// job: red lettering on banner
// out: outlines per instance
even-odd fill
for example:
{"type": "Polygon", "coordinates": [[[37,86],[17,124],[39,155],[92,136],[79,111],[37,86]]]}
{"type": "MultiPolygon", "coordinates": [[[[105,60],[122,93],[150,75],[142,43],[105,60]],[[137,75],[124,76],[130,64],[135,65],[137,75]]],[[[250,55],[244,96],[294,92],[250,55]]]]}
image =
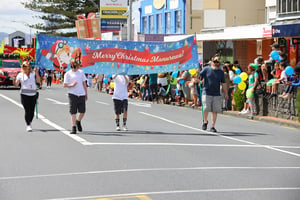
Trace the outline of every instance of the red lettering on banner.
{"type": "Polygon", "coordinates": [[[192,49],[192,44],[189,48],[186,44],[184,47],[170,51],[153,53],[131,50],[124,49],[110,48],[91,50],[90,49],[89,53],[82,58],[82,63],[83,67],[85,67],[93,65],[97,62],[107,62],[124,63],[129,64],[146,66],[153,65],[153,66],[170,64],[177,63],[181,64],[186,62],[193,57],[191,53],[192,49]]]}

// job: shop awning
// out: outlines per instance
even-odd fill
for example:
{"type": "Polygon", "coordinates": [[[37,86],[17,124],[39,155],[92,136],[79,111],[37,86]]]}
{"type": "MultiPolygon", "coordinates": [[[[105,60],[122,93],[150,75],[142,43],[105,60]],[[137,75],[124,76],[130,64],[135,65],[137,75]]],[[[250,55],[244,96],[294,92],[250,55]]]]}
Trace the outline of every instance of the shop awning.
{"type": "MultiPolygon", "coordinates": [[[[241,26],[233,27],[228,27],[212,29],[203,29],[200,34],[196,35],[198,41],[207,41],[228,40],[238,40],[259,39],[263,39],[272,38],[271,29],[271,25],[267,24],[260,24],[256,25],[241,26]]],[[[186,36],[180,35],[182,36],[167,36],[165,37],[165,41],[176,41],[188,36],[184,35],[186,36]]]]}

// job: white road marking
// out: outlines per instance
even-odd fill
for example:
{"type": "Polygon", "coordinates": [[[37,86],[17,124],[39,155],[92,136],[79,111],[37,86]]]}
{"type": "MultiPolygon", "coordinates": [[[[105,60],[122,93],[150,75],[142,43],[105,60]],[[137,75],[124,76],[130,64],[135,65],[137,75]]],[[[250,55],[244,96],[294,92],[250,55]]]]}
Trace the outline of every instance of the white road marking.
{"type": "Polygon", "coordinates": [[[209,189],[189,190],[181,190],[167,191],[147,192],[132,193],[124,194],[117,194],[103,195],[95,196],[75,197],[69,197],[50,199],[46,199],[49,200],[72,200],[85,199],[104,198],[110,198],[128,196],[147,195],[159,195],[164,194],[162,195],[171,194],[178,194],[197,193],[203,193],[222,192],[245,192],[250,191],[254,192],[261,191],[278,191],[282,190],[289,191],[296,190],[296,191],[300,190],[300,187],[274,187],[272,188],[235,188],[215,189],[209,189]]]}
{"type": "Polygon", "coordinates": [[[105,105],[109,105],[111,104],[99,101],[97,101],[95,102],[101,104],[105,105]]]}
{"type": "MultiPolygon", "coordinates": [[[[43,114],[38,113],[38,118],[44,122],[45,123],[54,128],[58,130],[67,136],[80,143],[83,145],[85,145],[89,143],[89,142],[82,138],[76,135],[72,134],[69,133],[71,132],[67,130],[56,124],[52,122],[42,115],[43,114]]],[[[21,108],[23,108],[22,104],[21,104],[10,98],[4,95],[0,94],[1,97],[7,100],[21,108]]]]}
{"type": "Polygon", "coordinates": [[[47,100],[51,101],[56,104],[61,105],[69,105],[69,103],[67,102],[61,102],[54,99],[48,98],[44,98],[47,100]]]}
{"type": "Polygon", "coordinates": [[[248,141],[234,138],[233,137],[225,136],[222,135],[218,133],[214,133],[202,130],[202,129],[195,128],[190,126],[175,122],[171,120],[169,120],[165,118],[154,115],[147,113],[143,112],[139,112],[139,113],[155,118],[168,122],[172,124],[173,124],[187,128],[201,132],[207,133],[220,136],[221,137],[226,138],[230,140],[238,141],[243,143],[255,145],[262,146],[267,149],[268,149],[280,152],[291,155],[295,156],[300,157],[300,154],[284,150],[267,145],[262,145],[248,141]]]}
{"type": "Polygon", "coordinates": [[[132,102],[129,101],[128,104],[129,104],[140,107],[145,107],[150,108],[151,106],[151,104],[146,103],[132,102]]]}
{"type": "Polygon", "coordinates": [[[256,148],[261,148],[266,147],[263,145],[244,145],[226,144],[206,144],[188,143],[136,143],[138,142],[132,143],[120,143],[114,142],[116,143],[110,142],[91,142],[89,143],[84,144],[87,145],[96,145],[115,146],[185,146],[204,147],[237,147],[256,148]]]}
{"type": "Polygon", "coordinates": [[[157,168],[135,169],[128,169],[114,170],[92,171],[79,172],[63,173],[50,174],[40,175],[18,176],[4,177],[0,177],[0,181],[12,180],[27,179],[32,179],[50,177],[72,176],[77,175],[79,176],[84,175],[105,174],[127,173],[142,172],[157,172],[168,171],[166,172],[173,171],[184,171],[211,170],[294,170],[299,170],[300,166],[294,167],[282,167],[278,166],[262,167],[244,167],[240,166],[232,167],[233,166],[228,167],[222,166],[224,167],[201,167],[179,168],[157,168]]]}
{"type": "Polygon", "coordinates": [[[158,118],[159,119],[170,123],[173,124],[184,127],[185,128],[191,129],[196,131],[203,132],[203,133],[215,135],[232,140],[233,140],[244,143],[248,144],[255,145],[255,143],[239,139],[234,138],[227,136],[220,135],[220,134],[207,131],[205,131],[201,129],[193,127],[183,124],[177,122],[161,117],[147,113],[143,112],[138,112],[140,113],[154,118],[158,118]]]}
{"type": "Polygon", "coordinates": [[[275,148],[289,149],[300,149],[300,146],[278,146],[274,145],[276,146],[268,145],[275,148]]]}

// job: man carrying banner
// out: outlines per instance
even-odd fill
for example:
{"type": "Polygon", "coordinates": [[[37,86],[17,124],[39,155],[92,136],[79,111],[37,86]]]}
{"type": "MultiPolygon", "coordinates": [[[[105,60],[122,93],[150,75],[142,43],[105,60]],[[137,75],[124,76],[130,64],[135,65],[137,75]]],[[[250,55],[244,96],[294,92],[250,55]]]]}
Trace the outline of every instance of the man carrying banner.
{"type": "Polygon", "coordinates": [[[75,60],[71,60],[71,67],[72,69],[67,72],[66,73],[64,77],[64,82],[63,86],[67,88],[68,88],[68,92],[70,109],[72,128],[71,134],[76,134],[76,125],[78,130],[80,133],[82,130],[81,121],[84,116],[86,110],[87,92],[87,87],[86,83],[87,79],[83,71],[79,70],[80,64],[80,63],[75,60]],[[78,119],[77,116],[77,112],[79,112],[78,119]]]}
{"type": "Polygon", "coordinates": [[[123,112],[123,130],[126,131],[128,130],[126,124],[127,120],[128,100],[128,92],[127,88],[129,81],[129,77],[126,75],[113,75],[114,85],[114,93],[112,98],[114,103],[115,118],[116,126],[117,126],[116,129],[118,131],[122,130],[120,128],[120,116],[123,112]]]}
{"type": "Polygon", "coordinates": [[[212,60],[211,65],[212,66],[205,67],[200,73],[200,78],[204,80],[203,87],[203,93],[202,99],[204,114],[202,129],[205,130],[207,129],[208,120],[208,116],[209,112],[213,112],[211,117],[212,123],[210,131],[213,132],[217,132],[216,128],[215,130],[215,125],[217,117],[217,113],[218,113],[222,112],[221,99],[220,89],[220,85],[222,85],[222,88],[225,95],[225,99],[227,100],[228,98],[228,94],[226,85],[225,80],[224,73],[220,68],[220,58],[215,56],[212,60]]]}

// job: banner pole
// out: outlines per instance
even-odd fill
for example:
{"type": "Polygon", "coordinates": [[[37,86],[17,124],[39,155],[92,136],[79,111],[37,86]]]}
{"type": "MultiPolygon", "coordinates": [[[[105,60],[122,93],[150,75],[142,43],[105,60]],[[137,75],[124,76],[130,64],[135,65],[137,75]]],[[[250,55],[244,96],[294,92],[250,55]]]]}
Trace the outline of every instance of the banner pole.
{"type": "MultiPolygon", "coordinates": [[[[204,124],[204,112],[203,108],[202,95],[201,81],[201,77],[199,73],[198,77],[199,75],[199,83],[200,95],[200,99],[202,114],[202,118],[204,124]]],[[[197,43],[197,38],[196,33],[194,33],[195,41],[196,39],[196,45],[197,43]]],[[[203,68],[203,62],[202,64],[202,70],[203,68]]]]}
{"type": "MultiPolygon", "coordinates": [[[[37,39],[37,34],[35,34],[35,39],[34,43],[35,55],[34,63],[36,70],[37,68],[36,63],[37,52],[36,47],[37,41],[38,37],[37,39]]],[[[36,98],[36,119],[38,119],[38,98],[36,98]]],[[[37,69],[36,71],[36,73],[38,73],[37,69]]],[[[36,95],[38,95],[37,93],[36,95]]]]}

